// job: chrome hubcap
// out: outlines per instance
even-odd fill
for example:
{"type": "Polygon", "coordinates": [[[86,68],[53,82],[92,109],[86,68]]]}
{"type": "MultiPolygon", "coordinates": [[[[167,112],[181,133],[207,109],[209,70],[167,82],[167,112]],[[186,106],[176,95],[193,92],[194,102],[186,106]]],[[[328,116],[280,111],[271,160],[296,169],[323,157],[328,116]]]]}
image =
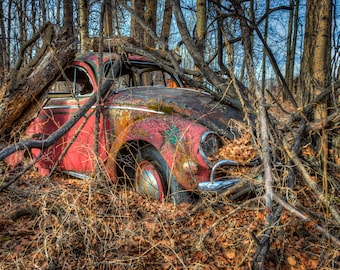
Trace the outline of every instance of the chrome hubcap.
{"type": "Polygon", "coordinates": [[[154,199],[161,200],[163,196],[163,192],[161,183],[161,179],[157,169],[153,164],[148,161],[143,160],[139,165],[137,171],[136,180],[137,178],[137,186],[138,190],[145,194],[154,199]]]}

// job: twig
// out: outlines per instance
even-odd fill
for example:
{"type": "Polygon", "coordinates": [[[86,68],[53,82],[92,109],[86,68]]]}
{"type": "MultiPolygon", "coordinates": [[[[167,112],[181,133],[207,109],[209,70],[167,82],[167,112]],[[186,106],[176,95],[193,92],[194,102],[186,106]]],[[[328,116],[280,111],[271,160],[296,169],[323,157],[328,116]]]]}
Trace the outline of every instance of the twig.
{"type": "Polygon", "coordinates": [[[12,179],[8,182],[2,186],[0,188],[0,192],[1,192],[6,189],[16,181],[30,169],[37,161],[41,157],[42,153],[42,150],[38,158],[35,159],[32,163],[28,165],[12,179]]]}
{"type": "Polygon", "coordinates": [[[282,107],[282,105],[280,103],[272,93],[267,89],[266,92],[267,90],[267,95],[268,93],[273,100],[274,100],[275,104],[279,107],[281,111],[288,115],[292,114],[288,112],[282,107]]]}
{"type": "Polygon", "coordinates": [[[203,243],[205,239],[211,232],[214,228],[218,226],[219,223],[228,218],[245,207],[248,203],[249,204],[254,201],[259,200],[259,197],[256,197],[246,201],[240,205],[232,211],[228,212],[228,214],[224,216],[221,217],[212,224],[207,232],[201,237],[200,236],[199,242],[197,246],[199,249],[202,248],[203,243]]]}
{"type": "Polygon", "coordinates": [[[283,200],[275,194],[273,194],[273,199],[281,205],[287,210],[291,213],[300,218],[306,222],[310,222],[315,228],[317,230],[325,236],[330,240],[336,245],[339,247],[340,247],[340,240],[335,237],[329,233],[326,229],[322,227],[317,224],[314,224],[313,220],[312,220],[308,217],[300,212],[292,206],[283,200]]]}
{"type": "Polygon", "coordinates": [[[317,184],[311,177],[304,166],[303,165],[299,157],[294,152],[290,150],[290,147],[288,143],[284,138],[283,140],[284,148],[286,152],[290,158],[301,172],[305,181],[308,185],[315,193],[318,197],[319,200],[329,209],[337,224],[340,225],[340,216],[338,212],[335,208],[325,197],[320,190],[319,186],[317,184]]]}

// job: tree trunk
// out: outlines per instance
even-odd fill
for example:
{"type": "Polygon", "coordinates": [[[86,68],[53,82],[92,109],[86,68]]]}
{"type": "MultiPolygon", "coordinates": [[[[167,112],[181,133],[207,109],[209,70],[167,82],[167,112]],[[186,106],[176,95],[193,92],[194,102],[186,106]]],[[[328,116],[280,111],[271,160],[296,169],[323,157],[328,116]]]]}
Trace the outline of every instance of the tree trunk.
{"type": "MultiPolygon", "coordinates": [[[[287,84],[289,87],[291,83],[290,82],[294,79],[290,77],[291,73],[291,68],[293,63],[291,62],[292,46],[292,37],[294,12],[294,0],[290,0],[290,7],[291,9],[289,14],[288,27],[287,41],[286,48],[286,56],[285,75],[285,79],[287,83],[287,84]]],[[[287,100],[288,98],[285,93],[285,91],[283,91],[283,100],[287,100]]],[[[292,91],[291,87],[290,90],[292,91]]]]}
{"type": "Polygon", "coordinates": [[[46,23],[47,22],[46,9],[45,0],[41,0],[39,1],[40,3],[42,18],[42,23],[46,23]]]}
{"type": "MultiPolygon", "coordinates": [[[[262,59],[262,79],[261,90],[264,94],[265,91],[266,85],[266,66],[267,54],[265,49],[263,50],[262,59]]],[[[264,37],[263,37],[266,42],[267,42],[268,32],[268,15],[265,20],[264,33],[264,37]]],[[[266,13],[268,13],[270,6],[270,0],[266,0],[266,13]]]]}
{"type": "Polygon", "coordinates": [[[206,25],[207,21],[206,8],[206,0],[198,0],[196,1],[197,15],[197,24],[196,28],[197,40],[197,48],[198,50],[202,55],[204,57],[206,34],[206,30],[207,26],[206,25]]]}
{"type": "Polygon", "coordinates": [[[289,88],[292,93],[296,93],[297,89],[294,89],[295,85],[294,86],[295,77],[294,79],[295,60],[295,56],[297,43],[298,33],[298,19],[299,21],[298,15],[299,17],[300,0],[296,0],[295,5],[294,13],[294,17],[293,22],[294,20],[293,32],[293,36],[291,50],[290,58],[288,61],[291,63],[289,73],[290,71],[289,75],[290,81],[289,79],[288,86],[289,88]]]}
{"type": "MultiPolygon", "coordinates": [[[[207,16],[206,11],[207,13],[206,6],[206,0],[197,0],[196,3],[197,14],[196,17],[196,31],[197,39],[196,43],[197,51],[201,54],[203,59],[205,58],[205,46],[207,30],[207,25],[206,27],[207,21],[207,16]]],[[[203,76],[199,76],[195,78],[197,81],[202,82],[203,80],[203,76]]],[[[198,68],[195,64],[194,69],[194,70],[198,70],[198,68]]]]}
{"type": "MultiPolygon", "coordinates": [[[[332,1],[307,0],[307,4],[306,23],[305,30],[304,51],[301,72],[301,81],[302,85],[301,90],[301,100],[303,105],[310,101],[323,92],[331,84],[331,35],[332,13],[332,1]]],[[[328,194],[327,165],[328,161],[329,143],[330,140],[328,132],[324,129],[321,130],[321,136],[315,137],[312,143],[320,154],[320,164],[322,164],[323,178],[323,190],[328,194]]],[[[321,103],[315,104],[314,119],[310,120],[322,120],[327,118],[329,111],[328,104],[330,99],[326,99],[321,103]]]]}
{"type": "MultiPolygon", "coordinates": [[[[144,17],[146,25],[154,32],[156,32],[156,26],[157,6],[157,0],[146,0],[145,14],[144,17]]],[[[146,31],[144,34],[144,44],[142,45],[152,48],[156,47],[155,46],[155,41],[146,31]]]]}
{"type": "Polygon", "coordinates": [[[331,39],[331,13],[332,5],[331,1],[307,0],[306,24],[305,28],[304,49],[301,67],[301,90],[300,97],[301,105],[304,105],[308,103],[330,85],[331,65],[330,45],[331,39]]]}
{"type": "MultiPolygon", "coordinates": [[[[9,80],[3,84],[0,90],[0,138],[9,141],[15,137],[17,132],[22,133],[33,118],[40,109],[43,100],[47,89],[57,78],[61,74],[61,69],[67,65],[75,56],[76,50],[73,45],[75,40],[73,36],[71,37],[61,31],[57,34],[52,25],[48,25],[38,32],[45,34],[44,39],[44,43],[42,47],[37,53],[34,59],[24,66],[21,65],[22,59],[17,65],[17,69],[11,72],[9,80]]],[[[36,38],[27,44],[37,40],[40,34],[33,37],[36,38]]]]}
{"type": "Polygon", "coordinates": [[[67,29],[67,34],[70,36],[72,36],[74,32],[73,25],[73,1],[71,0],[63,0],[63,10],[64,18],[63,20],[64,28],[67,29]]]}
{"type": "MultiPolygon", "coordinates": [[[[157,6],[157,0],[146,0],[145,2],[146,4],[144,17],[146,25],[151,31],[155,33],[156,31],[156,26],[157,6]]],[[[143,45],[148,48],[155,48],[155,41],[151,35],[147,32],[145,30],[144,35],[144,41],[143,45]]],[[[143,81],[147,84],[151,84],[153,79],[152,78],[152,74],[143,74],[143,81]]]]}
{"type": "Polygon", "coordinates": [[[79,17],[80,31],[80,35],[81,51],[84,52],[88,51],[88,41],[87,43],[88,35],[88,18],[89,12],[88,1],[86,0],[79,0],[78,5],[79,3],[79,17]]]}
{"type": "Polygon", "coordinates": [[[166,0],[165,2],[163,18],[161,35],[161,39],[163,42],[165,46],[164,50],[165,49],[168,49],[168,45],[170,32],[172,17],[172,6],[170,0],[166,0]]]}
{"type": "MultiPolygon", "coordinates": [[[[6,47],[7,49],[7,55],[8,59],[7,66],[7,71],[11,70],[10,69],[10,56],[12,52],[11,47],[12,42],[11,44],[10,34],[12,30],[11,26],[10,22],[8,25],[7,23],[7,34],[8,36],[6,41],[7,43],[6,47]]],[[[12,5],[12,1],[9,1],[8,6],[7,15],[8,13],[8,20],[11,21],[12,19],[11,13],[12,5]]]]}
{"type": "Polygon", "coordinates": [[[112,37],[113,33],[113,13],[111,0],[105,0],[104,5],[103,25],[103,33],[104,37],[108,38],[112,37]]]}
{"type": "MultiPolygon", "coordinates": [[[[131,39],[132,38],[140,44],[143,44],[144,38],[144,30],[143,28],[138,22],[134,15],[131,14],[130,34],[131,39]]],[[[136,14],[139,18],[144,18],[144,14],[145,0],[131,0],[131,4],[132,10],[134,10],[136,14]]]]}
{"type": "Polygon", "coordinates": [[[6,34],[4,20],[5,20],[4,16],[3,9],[2,5],[0,5],[0,86],[2,82],[5,75],[6,75],[7,71],[8,64],[7,63],[7,51],[6,42],[7,36],[6,34]]]}
{"type": "Polygon", "coordinates": [[[27,1],[23,0],[25,1],[19,1],[18,4],[17,8],[19,21],[19,30],[20,38],[19,36],[20,42],[20,46],[22,46],[27,39],[26,30],[26,7],[27,1]]]}

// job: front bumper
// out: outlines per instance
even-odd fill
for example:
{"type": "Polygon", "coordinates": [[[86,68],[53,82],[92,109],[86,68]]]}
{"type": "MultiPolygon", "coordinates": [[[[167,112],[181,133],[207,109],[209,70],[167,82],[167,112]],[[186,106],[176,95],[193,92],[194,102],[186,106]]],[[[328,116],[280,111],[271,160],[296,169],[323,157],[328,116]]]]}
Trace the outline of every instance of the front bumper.
{"type": "Polygon", "coordinates": [[[236,179],[221,180],[213,182],[202,182],[198,184],[198,190],[201,191],[222,193],[228,189],[241,181],[241,179],[240,179],[234,178],[236,179]]]}
{"type": "Polygon", "coordinates": [[[226,191],[228,189],[232,187],[243,180],[242,178],[237,178],[237,177],[225,179],[226,178],[227,177],[223,177],[224,179],[220,180],[221,178],[216,176],[218,175],[221,168],[240,166],[253,167],[259,164],[257,160],[246,164],[242,164],[236,161],[230,160],[222,160],[220,161],[219,161],[212,167],[210,177],[210,181],[208,182],[202,182],[198,184],[198,190],[200,191],[213,192],[222,193],[226,191]]]}

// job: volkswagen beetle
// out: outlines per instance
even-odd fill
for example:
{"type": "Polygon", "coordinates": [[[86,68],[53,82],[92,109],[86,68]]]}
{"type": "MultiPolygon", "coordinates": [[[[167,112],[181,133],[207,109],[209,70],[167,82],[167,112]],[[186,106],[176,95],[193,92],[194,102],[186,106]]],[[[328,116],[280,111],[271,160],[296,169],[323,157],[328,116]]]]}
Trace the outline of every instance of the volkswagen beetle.
{"type": "Polygon", "coordinates": [[[59,170],[77,177],[90,178],[97,165],[116,183],[132,183],[135,189],[155,199],[162,200],[168,197],[177,202],[186,201],[192,192],[206,191],[221,192],[238,183],[241,179],[227,176],[223,166],[238,165],[237,161],[220,158],[219,151],[224,145],[224,138],[231,140],[237,137],[237,128],[235,123],[243,121],[243,115],[239,110],[215,100],[209,93],[185,86],[179,77],[164,70],[156,64],[141,56],[129,56],[124,60],[118,60],[117,55],[106,53],[99,57],[99,53],[86,53],[78,56],[61,74],[59,78],[49,89],[48,99],[38,116],[29,127],[26,133],[35,138],[47,138],[74,115],[99,89],[100,76],[112,79],[111,90],[101,99],[99,116],[97,106],[92,107],[63,137],[41,154],[41,149],[32,149],[32,154],[40,160],[35,164],[40,174],[48,174],[55,166],[59,170]]]}

